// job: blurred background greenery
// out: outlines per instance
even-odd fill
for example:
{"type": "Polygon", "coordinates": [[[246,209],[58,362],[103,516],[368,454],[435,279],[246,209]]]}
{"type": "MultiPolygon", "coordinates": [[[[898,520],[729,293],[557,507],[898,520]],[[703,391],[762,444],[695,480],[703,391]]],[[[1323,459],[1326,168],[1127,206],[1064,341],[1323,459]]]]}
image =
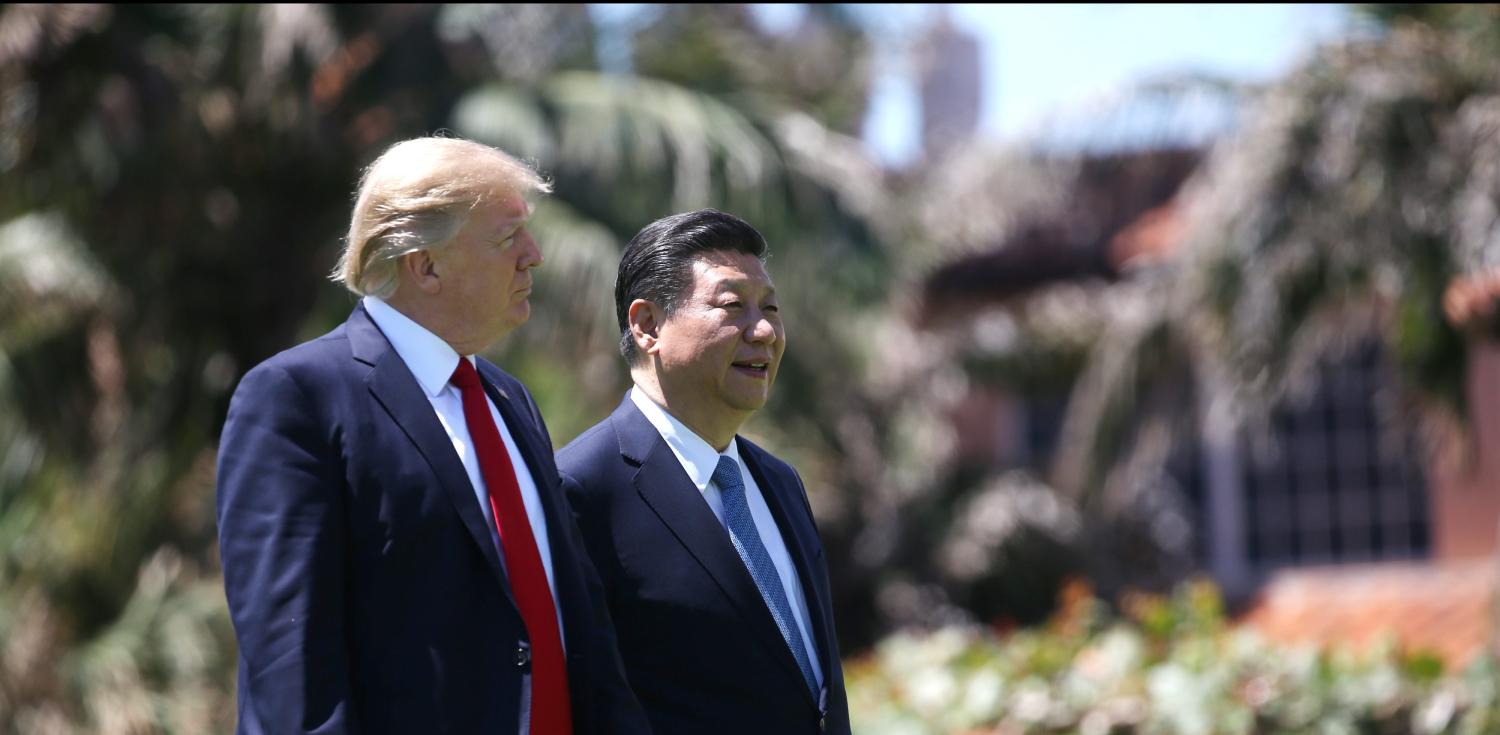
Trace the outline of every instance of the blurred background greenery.
{"type": "MultiPolygon", "coordinates": [[[[231,391],[249,366],[343,321],[355,300],[329,280],[359,169],[393,141],[446,129],[531,159],[557,184],[535,217],[543,253],[531,321],[489,355],[533,390],[559,446],[611,410],[627,385],[609,298],[619,250],[642,224],[669,213],[709,206],[740,214],[765,233],[791,339],[772,403],[748,429],[803,472],[828,555],[857,728],[876,732],[1370,732],[1496,732],[1497,680],[1484,655],[1461,677],[1432,656],[1392,648],[1360,659],[1287,653],[1229,630],[1218,592],[1183,580],[1210,573],[1238,610],[1277,569],[1297,561],[1382,561],[1382,553],[1275,556],[1250,521],[1226,527],[1214,474],[1226,445],[1248,467],[1335,362],[1376,363],[1391,399],[1364,420],[1424,474],[1440,454],[1481,475],[1475,487],[1497,494],[1475,408],[1473,358],[1497,337],[1500,251],[1500,13],[1492,6],[1389,5],[1359,9],[1371,33],[1324,49],[1284,78],[1259,86],[1188,77],[1132,90],[1132,100],[1227,100],[1242,121],[1220,139],[1100,152],[937,136],[924,159],[896,170],[873,162],[857,136],[871,98],[873,39],[870,24],[848,6],[809,6],[796,28],[772,33],[740,5],[671,6],[606,20],[582,6],[4,5],[0,20],[0,733],[226,733],[233,725],[234,645],[219,578],[213,517],[215,447],[231,391]],[[629,37],[624,60],[600,39],[629,37]]],[[[1395,558],[1442,556],[1439,505],[1397,520],[1419,528],[1395,558]]],[[[1265,481],[1230,468],[1253,516],[1265,481]]]]}

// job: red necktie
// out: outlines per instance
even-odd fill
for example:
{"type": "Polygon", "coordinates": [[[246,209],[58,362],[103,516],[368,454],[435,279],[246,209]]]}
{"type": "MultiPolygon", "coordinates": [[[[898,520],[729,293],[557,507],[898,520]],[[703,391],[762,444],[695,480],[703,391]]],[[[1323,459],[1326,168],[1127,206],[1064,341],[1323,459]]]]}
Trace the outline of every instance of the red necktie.
{"type": "Polygon", "coordinates": [[[571,733],[571,716],[566,667],[558,627],[556,610],[513,467],[494,420],[477,372],[467,358],[461,357],[451,382],[460,388],[466,423],[487,489],[490,506],[499,531],[508,579],[530,640],[532,663],[532,699],[530,713],[530,732],[547,735],[567,735],[571,733]]]}

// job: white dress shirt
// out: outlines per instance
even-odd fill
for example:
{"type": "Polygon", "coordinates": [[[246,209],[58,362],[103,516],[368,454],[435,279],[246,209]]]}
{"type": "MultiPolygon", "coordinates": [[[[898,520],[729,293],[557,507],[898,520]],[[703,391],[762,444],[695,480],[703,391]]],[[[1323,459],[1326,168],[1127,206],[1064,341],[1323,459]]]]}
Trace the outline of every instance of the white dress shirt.
{"type": "MultiPolygon", "coordinates": [[[[432,406],[466,471],[493,542],[504,563],[504,554],[490,505],[487,490],[464,416],[460,389],[449,382],[461,358],[455,350],[439,337],[376,297],[364,296],[363,303],[367,312],[415,377],[432,406]]],[[[511,462],[555,606],[557,598],[547,527],[537,486],[511,432],[491,399],[486,394],[486,402],[511,462]]],[[[563,637],[561,613],[557,610],[559,635],[563,637]]],[[[462,358],[473,361],[473,355],[462,358]]]]}
{"type": "Polygon", "coordinates": [[[752,519],[764,546],[776,569],[794,616],[818,686],[823,688],[824,678],[808,624],[810,616],[802,585],[775,520],[754,477],[739,454],[736,441],[731,441],[722,454],[652,400],[638,387],[633,387],[629,395],[631,400],[660,434],[720,523],[724,525],[724,512],[721,489],[711,480],[721,455],[729,457],[738,465],[752,519]]]}

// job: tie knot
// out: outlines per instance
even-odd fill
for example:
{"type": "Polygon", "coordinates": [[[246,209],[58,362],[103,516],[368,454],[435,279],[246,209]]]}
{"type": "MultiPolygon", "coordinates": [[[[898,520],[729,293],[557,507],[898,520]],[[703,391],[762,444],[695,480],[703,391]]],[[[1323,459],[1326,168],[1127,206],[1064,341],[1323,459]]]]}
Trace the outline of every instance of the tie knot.
{"type": "Polygon", "coordinates": [[[479,387],[479,377],[472,363],[466,358],[461,356],[458,365],[449,381],[457,386],[462,391],[479,387]]]}
{"type": "Polygon", "coordinates": [[[730,457],[721,455],[711,478],[721,489],[736,488],[744,488],[738,465],[735,460],[730,457]]]}

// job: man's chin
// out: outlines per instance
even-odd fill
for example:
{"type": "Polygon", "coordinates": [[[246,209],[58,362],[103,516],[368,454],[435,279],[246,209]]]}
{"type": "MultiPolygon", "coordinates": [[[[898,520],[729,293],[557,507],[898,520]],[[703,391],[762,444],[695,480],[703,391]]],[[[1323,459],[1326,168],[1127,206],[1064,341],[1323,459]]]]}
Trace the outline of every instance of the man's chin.
{"type": "Polygon", "coordinates": [[[529,320],[529,309],[518,311],[514,309],[507,313],[504,322],[497,330],[498,334],[496,334],[490,344],[492,344],[510,335],[518,328],[524,325],[529,320]]]}
{"type": "Polygon", "coordinates": [[[769,397],[768,392],[759,395],[751,394],[745,394],[734,396],[733,400],[729,401],[730,405],[734,408],[741,411],[757,411],[764,407],[769,397]]]}

